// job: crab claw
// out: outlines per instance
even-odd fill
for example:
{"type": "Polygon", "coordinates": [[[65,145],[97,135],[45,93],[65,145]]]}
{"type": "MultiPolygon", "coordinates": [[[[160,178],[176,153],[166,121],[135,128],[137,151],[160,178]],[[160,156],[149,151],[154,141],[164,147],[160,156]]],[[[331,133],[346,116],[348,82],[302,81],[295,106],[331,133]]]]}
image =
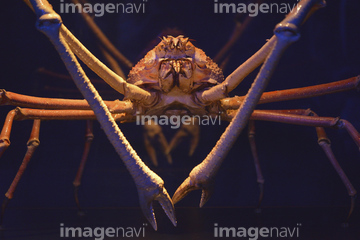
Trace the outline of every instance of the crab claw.
{"type": "Polygon", "coordinates": [[[212,178],[202,178],[198,176],[200,175],[193,174],[192,170],[189,177],[184,180],[184,181],[178,188],[174,194],[172,198],[173,203],[175,204],[181,200],[189,193],[192,191],[200,189],[202,190],[202,193],[200,202],[199,207],[203,207],[205,203],[209,200],[213,192],[214,186],[214,182],[212,178]]]}
{"type": "Polygon", "coordinates": [[[160,184],[159,186],[154,189],[139,189],[138,187],[138,192],[140,205],[143,212],[143,213],[154,229],[155,230],[157,230],[157,224],[154,212],[153,205],[153,201],[158,201],[166,214],[174,226],[178,225],[177,224],[174,207],[173,203],[169,195],[166,190],[163,186],[163,184],[160,184]]]}

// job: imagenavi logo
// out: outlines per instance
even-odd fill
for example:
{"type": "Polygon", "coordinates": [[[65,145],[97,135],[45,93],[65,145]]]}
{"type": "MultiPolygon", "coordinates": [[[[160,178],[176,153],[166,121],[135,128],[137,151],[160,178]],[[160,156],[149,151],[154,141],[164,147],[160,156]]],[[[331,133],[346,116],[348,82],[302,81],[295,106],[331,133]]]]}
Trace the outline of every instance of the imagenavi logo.
{"type": "Polygon", "coordinates": [[[131,226],[125,227],[77,227],[67,226],[66,227],[64,223],[60,223],[60,238],[87,239],[102,240],[112,238],[116,239],[123,238],[134,238],[138,239],[141,238],[145,238],[145,228],[149,225],[144,222],[142,227],[129,227],[131,226]]]}
{"type": "Polygon", "coordinates": [[[124,14],[145,13],[145,7],[148,0],[133,0],[133,2],[126,2],[122,1],[117,3],[113,3],[109,2],[105,3],[91,3],[87,2],[83,4],[79,3],[75,3],[69,2],[71,0],[67,0],[68,2],[63,1],[65,0],[60,0],[60,13],[87,13],[94,14],[95,17],[102,17],[105,13],[112,14],[112,13],[119,14],[119,13],[124,14]]]}
{"type": "Polygon", "coordinates": [[[194,116],[186,115],[181,116],[179,115],[170,115],[172,116],[162,115],[159,116],[155,115],[141,115],[137,111],[136,118],[136,125],[151,125],[153,124],[161,126],[169,126],[173,129],[177,129],[182,125],[202,125],[206,126],[211,125],[221,125],[221,115],[217,115],[213,116],[205,115],[202,116],[198,115],[192,115],[194,116]]]}
{"type": "Polygon", "coordinates": [[[256,17],[260,13],[275,13],[286,14],[290,12],[294,9],[296,5],[299,0],[295,0],[281,3],[272,3],[268,2],[260,3],[248,3],[220,2],[225,0],[214,0],[214,13],[242,13],[247,14],[251,17],[256,17]]]}
{"type": "Polygon", "coordinates": [[[300,238],[300,231],[301,223],[297,223],[295,227],[237,227],[221,227],[218,223],[214,223],[214,237],[219,238],[242,238],[246,240],[255,240],[267,238],[274,238],[278,239],[285,238],[283,239],[296,238],[300,238]]]}

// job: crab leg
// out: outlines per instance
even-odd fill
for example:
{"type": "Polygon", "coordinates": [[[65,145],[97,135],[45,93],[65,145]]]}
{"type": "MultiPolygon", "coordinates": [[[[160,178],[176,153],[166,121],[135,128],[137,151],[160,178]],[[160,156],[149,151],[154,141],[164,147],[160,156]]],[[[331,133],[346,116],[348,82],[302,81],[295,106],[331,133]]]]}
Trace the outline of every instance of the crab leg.
{"type": "MultiPolygon", "coordinates": [[[[0,135],[0,139],[4,139],[2,140],[6,142],[9,136],[13,120],[20,120],[18,121],[31,119],[52,120],[96,120],[96,116],[92,110],[50,110],[22,108],[18,107],[17,108],[9,112],[7,117],[1,134],[0,135]]],[[[121,113],[122,114],[112,114],[113,118],[117,121],[124,122],[133,121],[132,117],[133,116],[129,117],[121,113]]]]}
{"type": "Polygon", "coordinates": [[[301,110],[258,110],[254,111],[251,117],[252,121],[256,120],[271,121],[292,124],[304,125],[309,126],[315,126],[318,139],[318,144],[323,150],[339,176],[347,190],[348,194],[351,198],[351,205],[349,213],[347,219],[348,219],[353,211],[355,203],[355,197],[357,192],[351,183],[335,157],[330,146],[330,142],[323,127],[345,128],[349,130],[356,144],[360,147],[360,135],[354,128],[350,123],[345,120],[340,119],[336,118],[320,117],[317,114],[310,110],[301,110]]]}
{"type": "Polygon", "coordinates": [[[204,103],[209,103],[226,97],[229,92],[236,88],[237,85],[241,83],[242,80],[259,66],[261,65],[274,47],[276,41],[276,37],[274,35],[262,48],[241,65],[232,73],[226,78],[224,82],[216,86],[204,91],[197,94],[197,98],[204,103]]]}
{"type": "MultiPolygon", "coordinates": [[[[269,92],[265,92],[261,97],[258,104],[268,103],[272,102],[285,101],[299,99],[307,98],[329,94],[356,89],[360,89],[360,76],[356,76],[348,79],[335,82],[306,87],[275,91],[269,92]]],[[[223,109],[237,109],[245,97],[243,96],[234,96],[236,97],[222,99],[220,102],[223,109]]]]}
{"type": "Polygon", "coordinates": [[[345,128],[350,136],[354,141],[356,145],[360,148],[360,134],[356,130],[351,123],[343,119],[327,117],[303,116],[295,116],[292,114],[281,113],[272,111],[260,110],[256,110],[252,115],[251,119],[255,120],[270,121],[300,125],[320,127],[329,127],[336,128],[340,129],[345,128]]]}
{"type": "MultiPolygon", "coordinates": [[[[341,129],[345,128],[348,133],[358,147],[360,152],[360,134],[354,127],[351,123],[346,120],[337,118],[328,117],[306,116],[301,115],[305,110],[255,110],[252,114],[250,118],[251,120],[268,121],[291,124],[308,126],[319,127],[325,127],[332,128],[341,129]],[[301,112],[297,114],[296,111],[301,112]],[[301,116],[295,116],[295,112],[297,115],[301,116]]],[[[223,114],[221,118],[225,120],[231,120],[235,115],[235,111],[229,110],[228,112],[223,114]]]]}
{"type": "Polygon", "coordinates": [[[124,79],[126,78],[126,77],[123,71],[119,65],[118,63],[106,49],[100,45],[99,44],[99,48],[103,55],[107,61],[111,69],[118,75],[124,79]]]}
{"type": "Polygon", "coordinates": [[[116,74],[106,66],[97,59],[89,50],[84,47],[78,39],[62,24],[61,23],[60,30],[61,35],[64,39],[64,41],[68,44],[73,52],[91,69],[100,77],[105,81],[114,89],[127,97],[132,99],[141,101],[145,104],[152,104],[156,97],[155,95],[149,92],[134,85],[128,83],[122,78],[116,74]]]}
{"type": "Polygon", "coordinates": [[[9,201],[13,198],[13,195],[18,184],[33,154],[40,143],[39,138],[40,125],[40,121],[39,119],[35,119],[33,125],[32,131],[29,139],[27,143],[27,151],[25,155],[21,165],[14,179],[5,195],[5,198],[2,204],[0,220],[0,226],[2,225],[4,213],[7,205],[9,201]]]}
{"type": "MultiPolygon", "coordinates": [[[[343,170],[337,160],[331,148],[330,142],[323,127],[316,127],[316,130],[318,138],[318,143],[323,150],[327,157],[339,176],[346,188],[351,199],[351,204],[350,208],[346,222],[347,222],[351,215],[354,209],[355,205],[355,197],[357,193],[356,189],[355,189],[343,170]]],[[[318,116],[313,112],[309,114],[313,114],[314,116],[318,116]]]]}
{"type": "MultiPolygon", "coordinates": [[[[325,123],[329,124],[333,127],[338,128],[346,128],[357,144],[360,151],[360,135],[354,128],[350,123],[345,120],[339,119],[338,118],[334,119],[320,117],[319,118],[317,114],[310,110],[292,110],[288,111],[284,110],[276,111],[274,116],[272,112],[270,116],[269,114],[269,119],[273,118],[274,120],[279,119],[276,117],[276,113],[283,113],[287,114],[287,113],[307,116],[312,117],[319,120],[319,124],[313,124],[316,128],[318,139],[318,143],[320,147],[321,147],[336,171],[343,183],[347,190],[348,194],[351,198],[351,205],[348,216],[346,220],[347,221],[351,215],[353,211],[355,204],[355,197],[357,193],[356,189],[355,189],[351,183],[335,157],[330,145],[330,141],[328,138],[324,129],[321,125],[325,125],[325,123]]],[[[254,115],[255,119],[257,114],[254,115]]],[[[261,114],[264,116],[264,113],[261,114]]]]}
{"type": "MultiPolygon", "coordinates": [[[[63,99],[49,98],[37,97],[29,96],[11,92],[5,91],[4,89],[0,89],[0,105],[10,105],[22,107],[36,108],[47,109],[61,109],[84,110],[89,110],[91,109],[89,105],[86,100],[70,99],[63,99]]],[[[117,100],[113,101],[104,101],[106,106],[108,107],[111,112],[118,113],[127,113],[131,114],[134,108],[132,103],[129,101],[122,101],[117,100]]]]}
{"type": "MultiPolygon", "coordinates": [[[[46,120],[70,120],[68,119],[77,120],[83,120],[96,119],[94,112],[90,110],[49,110],[33,109],[29,109],[17,107],[16,109],[12,110],[8,113],[3,126],[2,130],[0,134],[0,157],[10,145],[10,137],[12,126],[14,120],[23,120],[30,119],[37,120],[35,119],[46,120]]],[[[119,121],[125,121],[129,118],[121,114],[113,114],[114,118],[119,121]]]]}
{"type": "MultiPolygon", "coordinates": [[[[87,49],[81,43],[62,23],[59,29],[61,35],[64,40],[75,54],[91,69],[114,89],[124,95],[132,99],[142,101],[146,104],[151,104],[155,100],[156,96],[134,85],[127,83],[126,81],[111,70],[100,61],[87,49]]],[[[34,0],[23,0],[26,4],[37,11],[36,7],[30,4],[34,0]]],[[[46,8],[48,6],[53,7],[45,0],[47,4],[45,5],[39,4],[37,7],[41,7],[46,8]]]]}
{"type": "Polygon", "coordinates": [[[145,165],[120,130],[114,119],[98,93],[89,80],[82,69],[73,53],[67,44],[63,36],[65,27],[62,24],[60,16],[53,10],[51,5],[45,0],[31,0],[32,5],[38,18],[37,25],[38,29],[46,35],[54,45],[60,55],[75,83],[91,107],[95,114],[108,138],[123,161],[134,180],[138,190],[140,204],[144,214],[156,231],[157,227],[152,202],[155,200],[159,201],[165,212],[175,226],[176,222],[173,204],[164,186],[163,180],[145,165]],[[60,28],[63,29],[60,34],[60,28]]]}
{"type": "Polygon", "coordinates": [[[259,197],[257,208],[259,210],[263,198],[264,192],[264,177],[263,177],[260,164],[255,141],[255,124],[253,120],[250,120],[249,123],[249,127],[248,136],[252,154],[253,156],[254,163],[257,177],[257,184],[258,182],[260,192],[259,197]]]}
{"type": "Polygon", "coordinates": [[[202,194],[200,204],[201,208],[210,197],[214,179],[217,172],[221,164],[225,158],[228,152],[247,123],[271,76],[284,50],[293,42],[299,38],[298,27],[312,10],[316,3],[320,1],[316,0],[303,0],[298,5],[295,11],[289,14],[275,29],[275,44],[269,55],[265,61],[249,91],[236,114],[216,145],[202,163],[198,165],[190,172],[189,176],[179,187],[174,194],[173,199],[174,203],[178,202],[192,190],[202,189],[202,194]]]}
{"type": "Polygon", "coordinates": [[[80,164],[75,178],[73,182],[74,190],[74,197],[78,208],[78,212],[81,213],[81,209],[78,197],[78,191],[81,184],[81,180],[83,173],[84,168],[87,160],[91,145],[92,142],[94,138],[93,131],[93,123],[90,119],[86,121],[86,125],[85,142],[84,149],[80,164]]]}
{"type": "MultiPolygon", "coordinates": [[[[206,90],[197,94],[197,98],[203,103],[210,103],[208,102],[219,100],[227,96],[227,94],[236,88],[242,81],[248,75],[264,62],[267,57],[274,47],[274,45],[278,38],[276,32],[275,35],[257,52],[246,61],[242,64],[232,73],[226,78],[224,82],[208,90],[206,90]]],[[[325,5],[325,0],[318,0],[318,4],[314,5],[313,9],[308,10],[305,6],[307,1],[301,1],[297,6],[276,28],[281,31],[281,29],[295,26],[298,27],[316,10],[321,7],[325,5]]]]}

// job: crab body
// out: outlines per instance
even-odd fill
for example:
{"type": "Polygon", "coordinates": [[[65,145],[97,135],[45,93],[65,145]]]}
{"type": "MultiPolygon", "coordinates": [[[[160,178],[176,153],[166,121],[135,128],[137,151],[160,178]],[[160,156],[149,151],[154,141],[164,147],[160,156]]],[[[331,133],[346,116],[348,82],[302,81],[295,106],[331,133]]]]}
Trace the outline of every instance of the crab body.
{"type": "Polygon", "coordinates": [[[150,106],[145,106],[140,104],[146,114],[155,115],[182,115],[186,114],[195,115],[199,114],[203,115],[210,112],[197,100],[196,92],[204,90],[223,82],[224,78],[222,71],[215,62],[200,49],[195,47],[188,39],[181,35],[177,37],[169,36],[163,38],[161,42],[133,67],[129,74],[127,81],[146,90],[156,92],[157,96],[157,100],[150,106]]]}

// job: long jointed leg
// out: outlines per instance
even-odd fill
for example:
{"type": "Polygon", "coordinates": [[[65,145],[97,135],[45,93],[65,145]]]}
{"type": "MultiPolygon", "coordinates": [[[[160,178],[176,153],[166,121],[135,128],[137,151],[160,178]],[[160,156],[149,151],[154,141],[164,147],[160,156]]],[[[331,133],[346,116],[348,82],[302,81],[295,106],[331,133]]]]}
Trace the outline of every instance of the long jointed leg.
{"type": "MultiPolygon", "coordinates": [[[[24,157],[21,165],[14,179],[5,195],[5,198],[2,204],[1,211],[0,222],[0,226],[2,225],[4,213],[7,205],[9,201],[13,198],[13,195],[18,184],[31,158],[36,149],[39,145],[40,144],[39,137],[40,125],[40,121],[39,119],[35,119],[33,125],[31,134],[29,139],[27,143],[27,151],[24,157]]],[[[9,130],[9,135],[10,133],[10,128],[9,130]]]]}
{"type": "MultiPolygon", "coordinates": [[[[4,89],[0,89],[0,105],[9,105],[21,107],[35,108],[48,109],[62,109],[85,110],[89,110],[91,109],[89,105],[86,101],[87,100],[71,99],[49,98],[28,96],[12,92],[5,91],[4,89]]],[[[133,104],[129,101],[122,101],[117,100],[113,101],[105,101],[106,106],[114,112],[119,113],[129,113],[133,111],[133,104]]]]}
{"type": "MultiPolygon", "coordinates": [[[[264,93],[259,101],[259,104],[273,102],[283,101],[306,98],[325,95],[355,89],[360,89],[360,76],[356,76],[348,79],[330,83],[323,84],[307,87],[269,92],[264,93]]],[[[354,208],[355,202],[355,194],[356,192],[338,164],[332,152],[324,130],[318,130],[324,128],[318,127],[317,128],[318,136],[320,132],[323,137],[319,137],[319,143],[324,150],[329,159],[341,178],[351,198],[351,205],[348,217],[349,218],[354,208]]],[[[299,118],[292,117],[283,115],[273,116],[269,117],[273,112],[269,114],[268,119],[258,111],[255,111],[251,119],[263,120],[267,120],[271,121],[270,118],[276,121],[300,124],[299,118]]],[[[338,127],[345,128],[359,148],[360,150],[360,135],[352,125],[347,120],[339,120],[336,126],[338,127]]],[[[230,115],[234,114],[231,109],[237,109],[245,98],[236,96],[234,97],[221,100],[221,104],[222,108],[229,111],[230,115]]],[[[277,113],[289,113],[299,115],[306,115],[304,110],[289,111],[277,111],[277,113]]],[[[327,122],[331,124],[325,125],[324,120],[317,124],[329,127],[336,124],[336,120],[327,118],[327,122]]],[[[307,125],[315,126],[316,122],[313,121],[313,119],[304,119],[303,123],[308,122],[307,125]]],[[[228,119],[225,113],[222,119],[231,120],[232,116],[228,119]]],[[[250,139],[253,155],[254,155],[253,144],[250,139]]],[[[258,179],[259,180],[258,168],[256,166],[258,179]]],[[[255,165],[256,165],[256,157],[254,156],[255,165]]]]}
{"type": "MultiPolygon", "coordinates": [[[[258,104],[277,102],[284,101],[299,99],[308,98],[341,92],[356,89],[360,90],[360,76],[356,76],[351,78],[339,81],[323,84],[306,87],[289,89],[285,90],[281,90],[269,92],[265,92],[261,97],[258,104]]],[[[245,96],[234,96],[236,97],[226,98],[221,100],[221,107],[226,110],[229,109],[237,109],[244,100],[245,96]]]]}
{"type": "Polygon", "coordinates": [[[346,222],[347,223],[354,209],[355,205],[355,199],[357,191],[356,190],[351,183],[343,170],[337,160],[331,148],[330,141],[327,136],[323,127],[316,127],[316,130],[318,138],[318,143],[321,147],[330,161],[345,186],[351,199],[351,204],[349,212],[347,217],[346,222]]]}
{"type": "Polygon", "coordinates": [[[253,156],[254,163],[257,177],[257,182],[259,185],[260,194],[259,195],[259,199],[257,207],[257,211],[260,212],[260,208],[264,193],[264,178],[262,174],[259,158],[257,152],[257,150],[255,140],[255,124],[253,120],[250,120],[249,123],[249,127],[248,136],[252,154],[253,156]]]}
{"type": "MultiPolygon", "coordinates": [[[[134,180],[138,190],[140,204],[144,214],[155,230],[157,225],[152,204],[154,200],[158,201],[173,224],[176,225],[176,221],[175,217],[173,204],[164,186],[163,180],[145,165],[120,130],[114,119],[98,93],[85,74],[72,51],[66,42],[63,36],[63,31],[65,28],[62,24],[61,18],[57,13],[53,11],[52,7],[46,0],[31,0],[32,5],[38,18],[37,25],[38,29],[46,35],[54,45],[78,88],[88,102],[95,114],[108,138],[123,161],[134,180]],[[60,28],[63,30],[60,35],[60,28]]],[[[127,83],[121,82],[119,90],[124,91],[124,85],[127,83]]]]}
{"type": "MultiPolygon", "coordinates": [[[[127,83],[126,81],[111,70],[95,57],[66,27],[62,24],[60,16],[53,10],[51,5],[45,0],[34,1],[32,0],[24,0],[25,3],[33,9],[34,9],[38,16],[43,18],[37,23],[51,26],[45,22],[49,18],[57,18],[59,26],[60,35],[62,40],[66,45],[71,54],[75,54],[92,70],[107,83],[114,89],[120,93],[132,99],[136,100],[141,101],[146,104],[151,104],[156,98],[156,94],[152,94],[149,92],[134,85],[127,83]],[[41,13],[43,9],[44,13],[42,16],[41,13]],[[49,9],[48,11],[44,9],[49,9]],[[42,10],[39,10],[40,7],[42,10]]],[[[76,65],[80,66],[76,59],[76,65]]]]}
{"type": "MultiPolygon", "coordinates": [[[[304,116],[300,115],[298,116],[294,116],[294,110],[279,110],[275,111],[261,110],[257,110],[252,113],[251,120],[271,121],[299,125],[319,127],[325,127],[341,129],[346,129],[348,133],[360,150],[360,135],[350,122],[346,120],[337,118],[326,117],[308,116],[304,116]]],[[[295,110],[301,112],[305,110],[303,110],[295,110]]],[[[231,114],[234,115],[234,113],[231,114]]]]}
{"type": "Polygon", "coordinates": [[[261,111],[259,110],[254,112],[250,119],[254,120],[271,121],[291,124],[311,126],[316,127],[316,130],[318,138],[318,144],[320,145],[344,184],[351,199],[351,205],[349,213],[346,222],[352,214],[354,208],[355,202],[356,191],[336,159],[331,149],[330,145],[330,141],[327,136],[325,132],[324,127],[336,128],[340,129],[345,128],[356,144],[360,147],[360,135],[355,129],[348,121],[337,118],[322,117],[318,117],[315,113],[309,110],[298,110],[287,110],[261,111]]]}
{"type": "Polygon", "coordinates": [[[93,123],[91,120],[87,120],[86,123],[85,143],[83,153],[79,167],[74,182],[73,180],[74,192],[74,196],[76,204],[78,208],[78,211],[79,215],[83,215],[83,213],[80,206],[78,195],[79,188],[81,184],[81,180],[83,173],[84,168],[87,161],[91,145],[92,142],[94,137],[93,132],[93,123]]]}
{"type": "MultiPolygon", "coordinates": [[[[14,120],[21,120],[34,119],[34,122],[31,134],[27,144],[27,148],[28,148],[22,163],[10,187],[5,195],[5,198],[2,204],[0,216],[0,227],[2,224],[5,210],[9,200],[13,198],[13,194],[35,150],[39,144],[39,140],[40,120],[57,119],[59,120],[64,119],[95,119],[94,113],[89,110],[59,110],[27,109],[23,109],[18,107],[8,113],[0,135],[0,158],[6,149],[10,144],[10,136],[12,125],[14,120]]],[[[38,104],[35,102],[32,103],[36,106],[38,104]]]]}
{"type": "MultiPolygon", "coordinates": [[[[198,189],[202,189],[202,194],[200,203],[201,208],[210,197],[214,179],[217,172],[221,164],[225,158],[228,152],[247,123],[249,118],[261,96],[284,50],[293,42],[299,38],[298,29],[300,25],[306,18],[310,12],[319,7],[315,4],[320,1],[312,0],[304,0],[299,3],[295,11],[291,12],[274,30],[276,37],[273,37],[274,45],[267,57],[245,99],[242,103],[236,114],[216,145],[202,163],[198,165],[190,172],[189,176],[180,186],[176,191],[173,197],[174,204],[179,201],[191,191],[198,189]]],[[[231,83],[231,81],[225,80],[228,84],[221,87],[224,88],[230,87],[230,90],[238,84],[238,82],[231,83]]],[[[214,92],[200,96],[211,99],[219,93],[214,92]]]]}

